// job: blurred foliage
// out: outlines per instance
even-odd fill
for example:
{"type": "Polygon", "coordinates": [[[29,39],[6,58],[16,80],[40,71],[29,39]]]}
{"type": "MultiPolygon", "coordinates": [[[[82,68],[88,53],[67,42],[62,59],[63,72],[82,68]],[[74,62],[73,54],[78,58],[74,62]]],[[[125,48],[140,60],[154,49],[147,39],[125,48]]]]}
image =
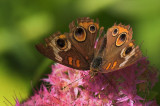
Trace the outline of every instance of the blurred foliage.
{"type": "MultiPolygon", "coordinates": [[[[84,17],[88,16],[92,18],[99,18],[100,22],[100,26],[104,26],[106,30],[110,27],[116,22],[117,23],[129,24],[132,26],[134,34],[134,38],[139,46],[140,44],[144,55],[148,57],[152,65],[160,69],[160,50],[159,45],[160,45],[158,37],[160,36],[160,13],[159,15],[160,7],[160,0],[44,0],[0,0],[0,59],[0,85],[1,83],[0,91],[0,105],[2,106],[6,103],[9,104],[5,98],[6,98],[13,104],[15,104],[13,97],[17,97],[18,99],[23,100],[28,97],[35,86],[39,88],[36,84],[40,82],[40,78],[45,78],[47,73],[52,72],[50,67],[53,61],[47,59],[38,53],[35,48],[35,44],[41,41],[46,37],[57,31],[68,32],[69,30],[68,26],[71,21],[79,17],[84,17]]],[[[160,82],[158,82],[154,89],[156,93],[156,97],[158,102],[160,103],[160,82]]]]}

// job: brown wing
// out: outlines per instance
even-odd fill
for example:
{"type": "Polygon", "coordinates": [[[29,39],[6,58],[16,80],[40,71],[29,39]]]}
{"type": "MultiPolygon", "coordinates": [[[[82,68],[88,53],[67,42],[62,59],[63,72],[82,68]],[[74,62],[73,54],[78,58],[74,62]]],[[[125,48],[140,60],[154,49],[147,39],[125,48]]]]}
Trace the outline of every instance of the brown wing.
{"type": "Polygon", "coordinates": [[[140,51],[138,46],[135,46],[135,45],[132,39],[132,27],[131,29],[129,25],[128,26],[120,25],[122,24],[117,25],[115,24],[114,26],[108,29],[107,33],[104,37],[103,44],[102,42],[101,47],[97,54],[98,54],[94,59],[94,61],[92,62],[93,66],[95,65],[93,63],[95,61],[97,61],[96,58],[101,58],[101,63],[100,61],[99,66],[96,67],[97,69],[91,66],[91,69],[94,70],[99,70],[104,73],[106,73],[114,71],[128,66],[134,63],[142,56],[141,51],[140,51]],[[105,42],[107,43],[104,43],[105,42]]]}
{"type": "Polygon", "coordinates": [[[87,17],[83,18],[77,19],[77,26],[74,21],[69,25],[70,31],[69,37],[72,43],[80,54],[84,57],[89,64],[90,64],[94,56],[94,47],[97,35],[99,28],[99,24],[98,19],[95,23],[94,20],[89,18],[90,17],[87,17]]]}
{"type": "Polygon", "coordinates": [[[90,69],[90,63],[93,58],[94,54],[94,45],[99,27],[99,26],[98,22],[94,23],[94,22],[92,19],[88,18],[80,18],[82,19],[78,19],[77,22],[78,25],[75,25],[75,22],[70,23],[69,27],[70,29],[70,33],[66,33],[62,34],[59,32],[54,34],[48,38],[45,39],[46,45],[40,44],[36,45],[37,50],[42,54],[47,57],[59,63],[67,66],[73,68],[82,70],[86,70],[90,69]]]}
{"type": "Polygon", "coordinates": [[[88,62],[84,59],[81,55],[71,43],[68,38],[68,33],[62,34],[59,32],[57,33],[56,33],[51,36],[50,37],[45,39],[45,41],[46,45],[40,44],[36,45],[37,50],[42,54],[47,57],[54,61],[67,66],[73,68],[83,70],[87,70],[89,66],[88,62]]]}

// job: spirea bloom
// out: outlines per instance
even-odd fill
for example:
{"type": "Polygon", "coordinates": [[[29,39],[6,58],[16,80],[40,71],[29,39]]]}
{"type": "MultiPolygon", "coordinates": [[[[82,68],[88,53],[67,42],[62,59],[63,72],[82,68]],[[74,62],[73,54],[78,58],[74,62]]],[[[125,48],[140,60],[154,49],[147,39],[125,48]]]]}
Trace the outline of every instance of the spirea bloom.
{"type": "Polygon", "coordinates": [[[25,106],[60,106],[110,106],[114,105],[119,106],[143,106],[141,105],[150,106],[155,106],[157,105],[155,100],[153,100],[147,101],[146,98],[149,94],[151,89],[154,85],[157,80],[157,70],[149,66],[149,62],[144,58],[142,58],[135,64],[120,70],[109,73],[103,74],[105,73],[99,73],[92,78],[89,74],[89,71],[82,71],[74,69],[58,64],[52,65],[52,73],[45,79],[42,80],[50,84],[49,88],[44,85],[41,86],[40,90],[31,97],[26,101],[20,104],[17,99],[16,103],[16,106],[24,105],[25,106]]]}

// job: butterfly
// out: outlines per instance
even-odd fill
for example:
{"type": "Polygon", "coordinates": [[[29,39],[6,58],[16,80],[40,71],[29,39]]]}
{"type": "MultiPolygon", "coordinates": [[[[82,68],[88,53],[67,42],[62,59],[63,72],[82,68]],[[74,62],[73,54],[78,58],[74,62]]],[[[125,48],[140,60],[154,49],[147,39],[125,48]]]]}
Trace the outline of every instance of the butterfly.
{"type": "Polygon", "coordinates": [[[91,73],[106,73],[115,71],[129,66],[133,64],[139,60],[142,56],[142,54],[138,46],[135,45],[134,40],[132,40],[132,36],[133,32],[131,27],[128,25],[126,26],[121,24],[117,25],[115,24],[110,28],[109,28],[105,34],[104,29],[104,27],[99,27],[99,22],[97,18],[96,22],[88,17],[82,17],[84,18],[79,18],[78,17],[77,22],[73,21],[69,24],[69,33],[65,33],[57,32],[45,39],[45,45],[41,43],[36,45],[37,50],[42,54],[52,60],[56,62],[75,69],[82,70],[90,70],[91,73]],[[96,48],[95,46],[96,43],[96,48]]]}

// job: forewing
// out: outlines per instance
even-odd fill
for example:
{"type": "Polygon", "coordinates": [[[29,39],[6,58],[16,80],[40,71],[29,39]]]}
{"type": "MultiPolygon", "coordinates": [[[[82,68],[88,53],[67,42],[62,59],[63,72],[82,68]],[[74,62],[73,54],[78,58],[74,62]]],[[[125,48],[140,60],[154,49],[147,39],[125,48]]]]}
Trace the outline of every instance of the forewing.
{"type": "Polygon", "coordinates": [[[90,17],[84,17],[86,18],[81,18],[77,19],[77,23],[76,24],[74,20],[69,26],[70,30],[69,38],[71,42],[80,54],[85,58],[88,63],[89,65],[93,59],[94,55],[94,46],[96,41],[98,30],[99,32],[99,24],[98,19],[95,23],[94,20],[89,18],[90,17]]]}
{"type": "Polygon", "coordinates": [[[68,33],[62,34],[59,32],[57,33],[56,33],[49,37],[45,39],[45,45],[41,44],[37,44],[36,47],[39,52],[45,56],[56,62],[72,68],[77,69],[83,70],[87,70],[89,69],[89,65],[87,61],[84,58],[74,46],[74,44],[73,46],[70,40],[69,41],[68,33]]]}
{"type": "Polygon", "coordinates": [[[101,65],[99,65],[98,70],[99,70],[104,73],[106,73],[121,69],[130,65],[133,64],[139,60],[142,56],[141,52],[138,46],[135,45],[133,40],[132,39],[132,27],[131,29],[129,25],[127,26],[125,26],[121,24],[117,25],[115,24],[113,27],[109,28],[107,32],[104,36],[104,38],[108,39],[105,41],[107,42],[105,46],[104,43],[102,43],[100,49],[97,54],[99,54],[94,58],[98,57],[100,58],[101,56],[102,60],[101,65]]]}

